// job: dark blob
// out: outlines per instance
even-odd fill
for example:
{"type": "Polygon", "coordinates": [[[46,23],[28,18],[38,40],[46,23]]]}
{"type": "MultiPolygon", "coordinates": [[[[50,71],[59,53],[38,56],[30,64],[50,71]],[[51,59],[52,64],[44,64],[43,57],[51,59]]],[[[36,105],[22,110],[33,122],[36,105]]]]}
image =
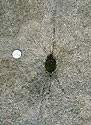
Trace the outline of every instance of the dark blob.
{"type": "Polygon", "coordinates": [[[54,54],[49,54],[46,59],[45,63],[45,67],[46,71],[49,71],[47,72],[52,73],[54,70],[55,72],[56,66],[56,60],[54,56],[52,55],[54,54]]]}

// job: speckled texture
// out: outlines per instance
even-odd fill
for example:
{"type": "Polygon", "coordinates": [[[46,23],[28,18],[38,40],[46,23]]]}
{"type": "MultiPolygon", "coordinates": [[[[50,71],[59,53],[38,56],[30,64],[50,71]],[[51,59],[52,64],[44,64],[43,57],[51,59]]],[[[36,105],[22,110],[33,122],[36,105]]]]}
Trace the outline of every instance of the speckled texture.
{"type": "Polygon", "coordinates": [[[91,125],[91,22],[90,24],[91,16],[91,0],[0,0],[0,125],[91,125]],[[45,71],[45,60],[48,54],[50,54],[53,44],[53,40],[56,41],[53,52],[54,56],[56,57],[57,65],[56,71],[51,75],[45,71]],[[21,50],[22,54],[21,59],[13,59],[12,52],[16,49],[21,50]],[[55,25],[55,40],[53,37],[53,28],[55,25]]]}

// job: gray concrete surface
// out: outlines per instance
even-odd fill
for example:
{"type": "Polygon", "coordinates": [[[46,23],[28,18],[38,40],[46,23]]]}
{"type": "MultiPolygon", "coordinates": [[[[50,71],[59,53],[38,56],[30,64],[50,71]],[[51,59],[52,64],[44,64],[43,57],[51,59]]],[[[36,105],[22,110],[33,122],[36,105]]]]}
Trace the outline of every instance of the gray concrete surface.
{"type": "Polygon", "coordinates": [[[0,0],[0,125],[91,125],[91,21],[90,23],[91,15],[91,0],[28,0],[0,0]],[[47,56],[51,51],[53,44],[53,40],[55,40],[55,45],[53,51],[54,56],[56,57],[57,63],[57,68],[50,78],[50,76],[45,70],[44,64],[47,56]],[[21,50],[22,54],[21,59],[13,59],[12,52],[16,49],[21,50]],[[55,29],[55,36],[53,30],[53,26],[55,29]]]}

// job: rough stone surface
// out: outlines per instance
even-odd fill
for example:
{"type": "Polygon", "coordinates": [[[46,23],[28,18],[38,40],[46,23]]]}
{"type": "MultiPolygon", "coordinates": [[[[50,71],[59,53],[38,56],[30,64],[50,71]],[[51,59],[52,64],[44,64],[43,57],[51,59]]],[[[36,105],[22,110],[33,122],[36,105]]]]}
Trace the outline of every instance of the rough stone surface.
{"type": "Polygon", "coordinates": [[[91,22],[90,24],[91,16],[91,0],[0,0],[0,125],[91,125],[91,22]],[[50,76],[45,70],[44,64],[46,58],[48,54],[50,54],[52,49],[53,49],[53,53],[56,58],[57,62],[57,68],[55,72],[50,76]],[[13,59],[12,52],[17,49],[21,50],[22,54],[21,58],[17,59],[13,59]],[[54,50],[52,47],[55,39],[55,43],[54,50]],[[54,36],[53,28],[55,28],[55,34],[54,36]]]}

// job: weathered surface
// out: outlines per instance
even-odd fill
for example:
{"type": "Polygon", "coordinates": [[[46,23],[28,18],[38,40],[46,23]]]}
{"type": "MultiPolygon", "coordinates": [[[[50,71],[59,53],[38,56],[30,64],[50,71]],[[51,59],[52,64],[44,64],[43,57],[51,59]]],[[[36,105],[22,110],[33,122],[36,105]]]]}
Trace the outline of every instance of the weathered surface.
{"type": "Polygon", "coordinates": [[[90,20],[91,14],[90,7],[91,5],[90,0],[34,0],[0,0],[0,125],[91,125],[91,62],[91,27],[90,20]],[[57,62],[57,66],[56,70],[51,77],[45,70],[45,65],[44,67],[45,60],[48,54],[50,54],[53,44],[54,36],[56,41],[53,52],[56,58],[57,62]],[[15,59],[11,56],[14,49],[21,49],[22,55],[20,59],[15,59]],[[54,34],[53,27],[55,27],[55,36],[54,34]]]}

